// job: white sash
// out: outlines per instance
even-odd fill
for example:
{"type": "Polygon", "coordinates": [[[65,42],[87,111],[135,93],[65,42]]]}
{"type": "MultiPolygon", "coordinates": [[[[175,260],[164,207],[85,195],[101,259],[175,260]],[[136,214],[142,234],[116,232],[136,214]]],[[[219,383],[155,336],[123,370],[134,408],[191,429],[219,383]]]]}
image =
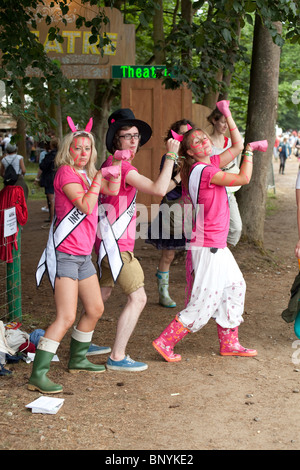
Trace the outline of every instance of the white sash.
{"type": "Polygon", "coordinates": [[[53,230],[56,220],[56,216],[54,217],[49,231],[49,235],[46,247],[39,261],[36,273],[36,279],[37,287],[39,287],[44,274],[47,271],[52,288],[54,289],[57,268],[56,263],[56,257],[55,250],[69,235],[84,219],[88,215],[83,213],[74,206],[73,209],[61,220],[54,233],[53,230]]]}
{"type": "Polygon", "coordinates": [[[119,240],[129,225],[135,212],[136,206],[136,192],[131,202],[125,211],[111,224],[110,223],[106,214],[105,205],[99,205],[99,227],[101,235],[101,241],[98,258],[98,262],[100,277],[101,279],[101,263],[103,258],[107,255],[109,264],[114,282],[116,282],[124,263],[123,263],[117,241],[119,240]]]}
{"type": "Polygon", "coordinates": [[[199,163],[200,164],[195,165],[193,169],[191,170],[189,178],[189,194],[191,198],[195,210],[194,213],[194,221],[196,221],[199,210],[199,206],[198,202],[201,180],[202,172],[203,170],[207,165],[199,163]]]}

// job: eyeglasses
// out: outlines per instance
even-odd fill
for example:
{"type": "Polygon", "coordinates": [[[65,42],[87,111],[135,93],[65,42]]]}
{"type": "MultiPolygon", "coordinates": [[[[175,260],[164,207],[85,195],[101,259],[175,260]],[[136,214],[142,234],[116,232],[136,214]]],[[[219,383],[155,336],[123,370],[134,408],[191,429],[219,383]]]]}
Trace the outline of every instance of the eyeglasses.
{"type": "Polygon", "coordinates": [[[140,138],[140,134],[137,133],[133,134],[128,134],[130,133],[123,135],[119,135],[119,138],[124,138],[126,140],[131,140],[133,137],[136,141],[137,140],[140,138]]]}

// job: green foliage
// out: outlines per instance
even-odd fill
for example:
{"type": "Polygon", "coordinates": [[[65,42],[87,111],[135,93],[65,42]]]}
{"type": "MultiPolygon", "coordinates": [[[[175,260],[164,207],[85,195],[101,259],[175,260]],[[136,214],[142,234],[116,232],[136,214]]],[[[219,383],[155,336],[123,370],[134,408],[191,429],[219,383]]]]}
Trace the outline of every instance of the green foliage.
{"type": "MultiPolygon", "coordinates": [[[[290,47],[300,45],[300,17],[299,2],[288,0],[277,0],[273,2],[266,0],[225,0],[191,1],[194,14],[190,23],[185,22],[179,3],[174,0],[163,0],[164,43],[156,47],[163,48],[166,58],[166,64],[169,74],[164,80],[166,87],[174,89],[180,86],[183,82],[188,84],[193,93],[195,101],[200,102],[212,90],[225,91],[225,83],[217,78],[217,74],[222,70],[233,74],[230,90],[230,97],[237,110],[242,110],[241,125],[246,114],[254,19],[259,14],[264,24],[269,30],[275,43],[282,47],[283,56],[288,49],[284,41],[287,40],[290,47]],[[284,22],[284,35],[280,35],[275,22],[284,22]],[[241,29],[241,39],[239,35],[239,25],[241,29]]],[[[58,64],[48,58],[40,44],[29,30],[36,27],[36,19],[42,15],[36,12],[38,7],[45,5],[44,0],[2,0],[0,11],[0,49],[2,53],[2,67],[0,71],[0,80],[5,80],[10,111],[16,118],[22,117],[26,120],[29,133],[37,132],[41,134],[56,123],[50,119],[48,110],[53,97],[60,98],[63,108],[63,114],[72,114],[78,122],[86,121],[92,104],[88,100],[87,81],[70,81],[63,76],[58,64]],[[33,67],[39,71],[39,76],[30,78],[26,74],[27,67],[33,67]],[[25,106],[23,106],[21,96],[26,95],[25,106]]],[[[157,0],[102,0],[80,0],[84,5],[99,5],[99,13],[91,22],[80,16],[77,19],[77,27],[84,25],[90,28],[91,32],[90,42],[95,44],[102,27],[109,22],[102,7],[107,6],[120,8],[125,22],[136,24],[136,64],[153,64],[154,56],[153,27],[153,14],[161,12],[157,0]]],[[[292,67],[298,73],[297,65],[290,61],[287,66],[283,65],[279,87],[279,119],[282,123],[286,114],[298,116],[298,107],[292,100],[295,77],[292,72],[292,67]]],[[[49,15],[45,20],[49,26],[50,40],[56,39],[60,42],[64,40],[49,15]]],[[[63,16],[69,11],[68,0],[52,0],[51,6],[58,6],[63,16]]],[[[100,51],[110,40],[100,35],[100,51]]]]}
{"type": "MultiPolygon", "coordinates": [[[[84,102],[83,98],[87,97],[86,91],[74,81],[68,80],[62,73],[58,63],[50,59],[45,53],[42,45],[30,30],[36,28],[36,19],[41,17],[41,13],[36,13],[38,7],[46,5],[45,0],[21,0],[17,2],[13,0],[2,0],[0,11],[0,41],[1,59],[0,80],[5,80],[7,99],[1,106],[2,110],[13,115],[15,119],[23,118],[26,123],[28,133],[40,139],[44,138],[49,128],[55,129],[57,125],[56,121],[49,116],[49,107],[60,99],[64,102],[66,98],[71,99],[69,109],[72,103],[77,112],[72,114],[80,116],[82,120],[89,112],[85,103],[90,104],[88,100],[84,102]],[[36,71],[36,77],[28,77],[26,71],[29,66],[36,71]]],[[[93,20],[91,27],[93,41],[102,24],[107,23],[107,18],[101,9],[98,17],[93,20]]],[[[52,19],[49,15],[45,19],[49,27],[49,39],[64,42],[57,26],[52,24],[52,19]]],[[[50,7],[59,6],[62,15],[66,15],[69,9],[67,0],[54,0],[50,3],[50,7]]],[[[104,38],[100,46],[103,47],[108,41],[104,38]]],[[[88,2],[83,0],[82,3],[100,3],[98,2],[88,2]]],[[[67,20],[63,19],[64,24],[67,20]]]]}

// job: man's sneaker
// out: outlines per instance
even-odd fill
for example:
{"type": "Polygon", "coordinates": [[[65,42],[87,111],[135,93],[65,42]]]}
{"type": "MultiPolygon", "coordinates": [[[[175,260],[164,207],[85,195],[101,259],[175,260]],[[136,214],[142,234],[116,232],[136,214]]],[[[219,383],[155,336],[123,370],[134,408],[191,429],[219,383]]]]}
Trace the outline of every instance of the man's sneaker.
{"type": "Polygon", "coordinates": [[[111,348],[110,347],[98,346],[92,343],[89,348],[86,354],[86,356],[91,356],[95,355],[106,354],[111,352],[111,348]]]}
{"type": "Polygon", "coordinates": [[[132,359],[131,359],[129,355],[127,355],[123,360],[119,361],[115,361],[113,360],[109,357],[106,364],[107,369],[111,370],[130,371],[142,371],[147,369],[148,365],[144,363],[140,362],[137,362],[132,359]]]}

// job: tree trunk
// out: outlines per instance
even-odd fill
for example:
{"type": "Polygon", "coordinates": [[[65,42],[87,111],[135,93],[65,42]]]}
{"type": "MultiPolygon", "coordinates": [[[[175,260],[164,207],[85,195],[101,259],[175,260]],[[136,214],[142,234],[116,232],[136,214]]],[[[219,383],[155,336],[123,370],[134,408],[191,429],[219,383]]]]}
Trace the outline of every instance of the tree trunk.
{"type": "Polygon", "coordinates": [[[94,108],[92,112],[93,122],[93,133],[96,137],[96,146],[98,158],[97,159],[97,167],[99,168],[106,158],[107,153],[105,137],[108,127],[108,118],[110,114],[113,100],[118,93],[113,80],[91,79],[89,82],[89,93],[91,101],[94,103],[94,108]]]}
{"type": "MultiPolygon", "coordinates": [[[[271,167],[273,146],[275,141],[275,128],[277,113],[278,85],[280,54],[280,48],[275,45],[267,28],[263,26],[260,17],[256,15],[254,31],[250,84],[245,143],[267,139],[269,144],[267,153],[254,152],[254,165],[252,178],[250,184],[241,188],[237,194],[237,198],[243,223],[243,235],[248,241],[263,247],[264,235],[264,225],[268,175],[271,167]]],[[[277,24],[278,29],[281,30],[281,24],[277,24]]]]}

